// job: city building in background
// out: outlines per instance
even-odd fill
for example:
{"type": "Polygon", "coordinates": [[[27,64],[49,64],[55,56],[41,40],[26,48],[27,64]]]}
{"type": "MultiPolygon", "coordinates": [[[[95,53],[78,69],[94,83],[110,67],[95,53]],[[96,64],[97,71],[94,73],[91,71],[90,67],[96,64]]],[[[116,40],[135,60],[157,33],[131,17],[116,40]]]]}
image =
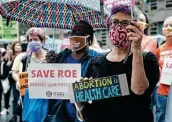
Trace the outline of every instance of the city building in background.
{"type": "MultiPolygon", "coordinates": [[[[162,28],[164,21],[166,17],[172,16],[172,0],[136,0],[136,4],[139,10],[143,12],[148,16],[149,22],[149,35],[153,36],[152,37],[156,36],[158,43],[159,42],[162,42],[162,39],[164,42],[164,37],[160,35],[162,35],[162,28]],[[159,38],[161,40],[159,41],[158,40],[159,38]]],[[[109,42],[110,44],[110,42],[108,38],[108,29],[98,29],[94,31],[96,32],[95,33],[97,40],[102,42],[104,46],[104,48],[110,48],[109,42]]]]}
{"type": "Polygon", "coordinates": [[[103,28],[101,29],[95,29],[95,36],[97,40],[98,41],[102,42],[103,48],[105,49],[110,48],[111,45],[109,39],[109,35],[108,37],[109,30],[107,28],[103,28]]]}
{"type": "Polygon", "coordinates": [[[149,33],[151,35],[155,35],[162,34],[162,29],[163,23],[166,17],[172,16],[172,0],[143,0],[141,4],[141,0],[138,0],[139,3],[140,1],[141,10],[146,13],[148,17],[150,22],[149,33]]]}

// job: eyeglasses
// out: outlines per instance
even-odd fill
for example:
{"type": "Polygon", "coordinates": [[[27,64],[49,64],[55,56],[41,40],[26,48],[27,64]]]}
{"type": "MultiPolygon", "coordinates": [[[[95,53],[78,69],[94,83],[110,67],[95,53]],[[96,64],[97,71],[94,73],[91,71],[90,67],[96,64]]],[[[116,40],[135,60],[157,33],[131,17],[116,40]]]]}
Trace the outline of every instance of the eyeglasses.
{"type": "Polygon", "coordinates": [[[118,19],[110,19],[110,21],[109,25],[114,27],[120,25],[124,27],[128,26],[131,22],[128,20],[119,21],[118,19]]]}
{"type": "Polygon", "coordinates": [[[71,30],[73,31],[69,31],[68,34],[70,36],[76,35],[79,36],[85,36],[86,35],[83,31],[79,30],[71,30]]]}
{"type": "Polygon", "coordinates": [[[166,24],[165,23],[164,28],[171,27],[172,29],[172,24],[166,24]]]}

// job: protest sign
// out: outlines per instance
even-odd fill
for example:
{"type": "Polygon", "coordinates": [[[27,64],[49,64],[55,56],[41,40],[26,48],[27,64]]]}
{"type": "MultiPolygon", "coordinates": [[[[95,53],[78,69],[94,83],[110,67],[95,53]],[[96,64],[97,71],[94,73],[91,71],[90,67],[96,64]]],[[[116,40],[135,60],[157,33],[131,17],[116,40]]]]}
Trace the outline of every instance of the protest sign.
{"type": "Polygon", "coordinates": [[[30,64],[28,65],[29,81],[29,97],[32,98],[54,99],[69,99],[68,86],[68,84],[74,83],[75,81],[80,79],[81,75],[81,65],[79,64],[48,64],[44,63],[42,64],[30,64]]]}
{"type": "Polygon", "coordinates": [[[46,39],[44,46],[43,44],[43,48],[47,49],[49,51],[56,51],[54,52],[59,53],[61,51],[62,41],[64,40],[54,39],[48,37],[47,40],[46,39]]]}
{"type": "Polygon", "coordinates": [[[171,85],[172,81],[172,59],[166,58],[165,57],[164,62],[161,75],[160,82],[161,83],[167,85],[171,85]]]}
{"type": "Polygon", "coordinates": [[[21,74],[20,72],[18,76],[19,76],[20,92],[21,96],[24,96],[25,94],[25,92],[28,87],[28,73],[26,72],[21,72],[21,74]]]}
{"type": "Polygon", "coordinates": [[[106,6],[110,9],[113,7],[111,6],[121,5],[122,4],[133,5],[134,7],[135,3],[135,0],[104,0],[105,7],[106,6]]]}
{"type": "Polygon", "coordinates": [[[86,102],[92,100],[97,100],[109,98],[114,97],[118,97],[122,96],[129,95],[128,83],[127,82],[126,75],[124,74],[120,75],[118,75],[107,77],[94,79],[92,80],[81,82],[73,83],[71,87],[70,85],[70,90],[72,91],[70,96],[72,97],[70,99],[72,103],[75,102],[86,102]]]}

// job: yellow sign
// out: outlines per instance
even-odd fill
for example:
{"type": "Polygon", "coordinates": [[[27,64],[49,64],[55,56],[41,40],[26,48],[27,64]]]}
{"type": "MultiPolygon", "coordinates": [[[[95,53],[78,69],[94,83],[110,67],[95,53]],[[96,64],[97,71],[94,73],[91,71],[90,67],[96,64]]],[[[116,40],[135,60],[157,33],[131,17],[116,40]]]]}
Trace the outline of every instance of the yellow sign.
{"type": "Polygon", "coordinates": [[[20,90],[21,96],[24,96],[25,94],[25,92],[28,87],[28,73],[26,72],[21,72],[23,73],[19,73],[19,78],[20,90]]]}

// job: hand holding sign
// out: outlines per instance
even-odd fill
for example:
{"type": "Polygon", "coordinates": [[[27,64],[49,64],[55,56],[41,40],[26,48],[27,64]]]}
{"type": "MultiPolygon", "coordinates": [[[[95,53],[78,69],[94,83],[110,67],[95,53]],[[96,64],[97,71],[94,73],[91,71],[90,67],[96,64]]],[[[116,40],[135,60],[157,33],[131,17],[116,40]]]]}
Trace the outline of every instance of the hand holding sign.
{"type": "Polygon", "coordinates": [[[77,115],[82,121],[83,119],[83,117],[81,112],[84,107],[84,103],[82,102],[87,102],[91,105],[93,100],[107,99],[105,98],[118,97],[128,95],[129,95],[128,82],[127,84],[126,75],[125,74],[114,76],[99,78],[95,79],[91,78],[81,78],[79,82],[74,83],[69,87],[71,95],[70,93],[70,99],[71,103],[74,102],[76,106],[77,111],[77,115]]]}
{"type": "Polygon", "coordinates": [[[25,94],[25,92],[28,87],[28,73],[26,72],[21,72],[23,73],[19,73],[19,82],[17,82],[17,88],[20,92],[21,96],[24,96],[25,94]]]}
{"type": "MultiPolygon", "coordinates": [[[[77,115],[81,120],[82,121],[83,121],[83,117],[81,112],[84,107],[84,103],[82,102],[76,102],[78,103],[74,103],[76,107],[77,111],[77,115]]],[[[89,78],[85,78],[81,77],[81,79],[77,82],[89,82],[87,81],[94,79],[92,77],[88,79],[89,78]]],[[[92,101],[88,101],[89,104],[92,104],[92,101]]],[[[74,96],[73,93],[72,96],[74,96]]],[[[70,86],[70,88],[71,88],[71,87],[70,86]]]]}
{"type": "MultiPolygon", "coordinates": [[[[77,82],[89,82],[89,81],[94,79],[92,77],[88,79],[89,78],[85,78],[81,77],[80,81],[77,82]]],[[[77,105],[78,107],[82,107],[83,105],[83,103],[82,102],[78,102],[77,105]]],[[[92,101],[88,101],[89,104],[92,104],[92,101]]]]}

